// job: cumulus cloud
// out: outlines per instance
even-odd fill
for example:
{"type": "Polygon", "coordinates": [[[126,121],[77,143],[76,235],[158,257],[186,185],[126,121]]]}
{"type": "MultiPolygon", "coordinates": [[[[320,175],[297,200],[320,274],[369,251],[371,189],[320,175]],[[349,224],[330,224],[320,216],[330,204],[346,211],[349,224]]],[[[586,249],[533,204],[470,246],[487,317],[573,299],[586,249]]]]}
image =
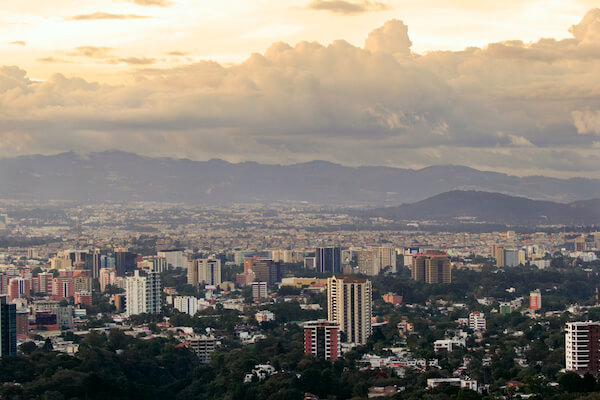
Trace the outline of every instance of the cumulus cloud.
{"type": "Polygon", "coordinates": [[[367,0],[354,2],[343,0],[314,0],[306,6],[307,9],[328,11],[334,13],[344,15],[354,15],[368,13],[366,12],[382,11],[390,9],[389,5],[384,3],[368,1],[367,0]]]}
{"type": "Polygon", "coordinates": [[[11,45],[26,46],[26,42],[24,41],[13,41],[8,43],[11,45]]]}
{"type": "Polygon", "coordinates": [[[132,14],[115,14],[103,12],[97,12],[95,13],[87,14],[83,14],[75,15],[66,19],[76,21],[101,20],[117,20],[136,19],[140,19],[151,18],[147,16],[132,14]]]}
{"type": "MultiPolygon", "coordinates": [[[[573,36],[564,40],[544,39],[531,43],[510,40],[455,52],[441,51],[414,55],[406,26],[400,21],[390,21],[370,34],[362,48],[340,40],[326,45],[304,41],[293,46],[277,42],[263,54],[253,54],[244,62],[226,67],[215,62],[202,61],[169,69],[152,68],[153,59],[131,58],[128,62],[139,67],[131,72],[134,78],[120,85],[101,84],[59,74],[42,83],[28,78],[26,72],[16,67],[0,67],[0,155],[7,156],[40,152],[50,153],[68,150],[89,151],[117,149],[157,156],[187,157],[195,159],[224,158],[230,161],[254,160],[264,162],[285,163],[324,159],[345,164],[420,167],[433,164],[461,164],[483,169],[562,175],[598,176],[600,169],[597,145],[600,128],[600,51],[592,38],[600,16],[594,9],[572,28],[573,36]]],[[[127,62],[110,48],[83,46],[71,54],[106,62],[127,62]]]]}
{"type": "Polygon", "coordinates": [[[573,111],[572,114],[574,121],[574,123],[578,133],[583,135],[588,134],[593,134],[600,135],[600,110],[594,111],[587,110],[583,111],[573,111]]]}
{"type": "Polygon", "coordinates": [[[368,35],[365,44],[365,49],[375,52],[383,52],[393,54],[401,54],[406,55],[410,54],[410,48],[412,45],[408,35],[408,28],[402,21],[396,20],[390,20],[381,27],[374,30],[368,35]]]}

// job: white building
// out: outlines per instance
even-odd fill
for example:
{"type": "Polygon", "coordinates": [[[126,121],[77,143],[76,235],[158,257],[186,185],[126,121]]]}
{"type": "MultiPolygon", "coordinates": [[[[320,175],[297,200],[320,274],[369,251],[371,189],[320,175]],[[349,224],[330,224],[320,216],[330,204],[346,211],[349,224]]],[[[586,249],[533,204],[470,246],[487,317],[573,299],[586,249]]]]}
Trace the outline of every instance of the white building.
{"type": "Polygon", "coordinates": [[[182,250],[164,250],[157,253],[158,257],[161,257],[165,259],[167,264],[168,268],[172,269],[175,268],[184,268],[184,256],[182,250]]]}
{"type": "Polygon", "coordinates": [[[379,274],[381,270],[381,264],[379,256],[379,252],[375,250],[356,250],[354,252],[356,259],[358,268],[360,273],[371,276],[375,276],[379,274]]]}
{"type": "Polygon", "coordinates": [[[274,321],[275,317],[274,313],[270,311],[264,310],[265,311],[260,311],[255,314],[255,318],[259,323],[266,322],[274,321]]]}
{"type": "Polygon", "coordinates": [[[474,331],[478,331],[483,332],[486,330],[486,318],[485,314],[476,311],[469,314],[469,320],[468,324],[470,329],[474,331]]]}
{"type": "Polygon", "coordinates": [[[174,308],[180,312],[188,314],[194,316],[197,312],[199,308],[198,304],[198,300],[196,297],[188,296],[176,296],[173,301],[174,308]]]}
{"type": "Polygon", "coordinates": [[[392,247],[383,246],[381,247],[376,247],[372,250],[378,253],[379,267],[379,271],[385,270],[389,268],[389,272],[393,273],[397,273],[396,256],[396,250],[392,247]]]}
{"type": "Polygon", "coordinates": [[[126,312],[127,316],[135,315],[143,313],[153,314],[157,314],[161,312],[160,297],[160,277],[158,273],[154,272],[150,272],[145,276],[141,276],[139,270],[135,270],[134,276],[126,278],[126,312]]]}
{"type": "Polygon", "coordinates": [[[453,338],[451,339],[446,339],[436,340],[434,343],[434,351],[437,352],[441,350],[445,350],[448,352],[452,352],[454,348],[459,347],[466,347],[466,340],[463,338],[453,338]]]}
{"type": "Polygon", "coordinates": [[[566,324],[565,345],[565,354],[566,370],[571,371],[587,371],[596,374],[600,368],[600,349],[598,345],[600,341],[600,322],[586,321],[588,322],[572,322],[566,324]]]}

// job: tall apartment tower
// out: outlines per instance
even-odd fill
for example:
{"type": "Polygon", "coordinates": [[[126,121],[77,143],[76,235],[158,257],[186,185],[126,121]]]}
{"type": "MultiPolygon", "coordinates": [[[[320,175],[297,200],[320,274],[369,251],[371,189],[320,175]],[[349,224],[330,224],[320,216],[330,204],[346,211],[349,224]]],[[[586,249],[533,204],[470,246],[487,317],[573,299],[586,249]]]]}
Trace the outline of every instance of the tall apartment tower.
{"type": "Polygon", "coordinates": [[[364,278],[349,276],[343,276],[328,278],[328,320],[339,324],[341,331],[345,333],[347,343],[365,344],[372,331],[371,321],[372,317],[372,289],[371,282],[364,278]]]}
{"type": "Polygon", "coordinates": [[[157,314],[161,312],[160,297],[161,286],[160,283],[160,275],[156,272],[149,272],[144,276],[140,275],[140,270],[135,270],[134,276],[126,278],[126,300],[127,298],[126,312],[127,316],[135,315],[144,313],[153,314],[157,314]]]}
{"type": "Polygon", "coordinates": [[[315,253],[316,271],[320,273],[329,273],[334,274],[342,272],[341,265],[341,248],[337,247],[319,247],[321,248],[316,248],[315,253]]]}
{"type": "Polygon", "coordinates": [[[445,254],[436,253],[438,254],[424,254],[413,256],[412,259],[411,276],[413,280],[424,281],[431,284],[442,283],[451,283],[451,269],[450,258],[445,254]]]}
{"type": "Polygon", "coordinates": [[[100,250],[101,249],[94,249],[91,255],[90,260],[90,264],[91,274],[93,279],[98,279],[100,270],[102,267],[102,256],[100,250]]]}
{"type": "Polygon", "coordinates": [[[340,327],[338,323],[324,320],[317,320],[304,323],[304,342],[305,354],[310,355],[327,360],[334,361],[341,357],[340,327]]]}
{"type": "Polygon", "coordinates": [[[208,259],[195,259],[189,264],[187,274],[188,283],[195,286],[201,284],[218,286],[222,283],[221,268],[221,261],[218,259],[206,258],[208,259]]]}
{"type": "Polygon", "coordinates": [[[17,354],[17,337],[16,314],[16,304],[9,304],[7,296],[0,296],[0,357],[11,355],[14,356],[17,354]]]}
{"type": "Polygon", "coordinates": [[[600,371],[600,322],[586,321],[588,322],[571,322],[566,324],[565,347],[565,354],[566,370],[570,371],[585,372],[589,372],[595,375],[600,371]]]}

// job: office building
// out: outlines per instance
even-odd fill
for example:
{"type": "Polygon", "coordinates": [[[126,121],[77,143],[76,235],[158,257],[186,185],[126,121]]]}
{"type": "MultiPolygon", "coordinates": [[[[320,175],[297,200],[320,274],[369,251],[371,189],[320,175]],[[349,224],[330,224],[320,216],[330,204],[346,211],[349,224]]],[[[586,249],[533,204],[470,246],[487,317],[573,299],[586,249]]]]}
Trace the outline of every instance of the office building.
{"type": "Polygon", "coordinates": [[[146,276],[141,276],[139,270],[135,270],[134,276],[126,278],[126,312],[128,316],[145,313],[152,314],[157,314],[161,312],[160,299],[160,277],[158,273],[154,272],[147,273],[146,276]]]}
{"type": "Polygon", "coordinates": [[[91,275],[93,279],[98,279],[99,277],[100,269],[104,266],[102,265],[103,259],[103,257],[99,249],[95,249],[92,253],[90,257],[90,262],[91,275]]]}
{"type": "Polygon", "coordinates": [[[168,269],[180,268],[184,268],[184,255],[182,249],[171,249],[165,250],[157,252],[158,257],[164,258],[166,261],[168,269]]]}
{"type": "Polygon", "coordinates": [[[492,256],[495,258],[496,262],[496,266],[500,268],[505,266],[505,260],[504,258],[505,254],[505,250],[503,246],[499,245],[493,245],[492,248],[492,256]]]}
{"type": "Polygon", "coordinates": [[[380,270],[380,265],[379,252],[372,250],[356,250],[354,252],[356,259],[358,268],[360,273],[371,276],[375,276],[379,274],[380,270]]]}
{"type": "Polygon", "coordinates": [[[600,322],[586,321],[588,322],[571,322],[566,324],[565,341],[565,367],[567,371],[575,371],[579,373],[589,372],[596,376],[600,369],[600,322]]]}
{"type": "Polygon", "coordinates": [[[519,251],[514,249],[505,249],[504,252],[504,266],[507,267],[515,267],[519,265],[520,264],[519,259],[519,251]]]}
{"type": "Polygon", "coordinates": [[[541,293],[539,289],[530,292],[530,307],[529,305],[530,310],[535,311],[539,310],[542,306],[542,298],[541,293]]]}
{"type": "Polygon", "coordinates": [[[197,286],[201,284],[205,285],[218,286],[221,284],[221,261],[218,259],[206,258],[208,259],[195,259],[189,264],[187,274],[188,283],[194,286],[197,286]]]}
{"type": "Polygon", "coordinates": [[[380,247],[376,247],[371,250],[377,252],[379,263],[379,272],[384,271],[392,273],[397,273],[397,265],[396,250],[391,247],[384,246],[380,247]]]}
{"type": "Polygon", "coordinates": [[[120,277],[128,275],[136,269],[137,265],[137,254],[129,252],[127,248],[115,248],[115,265],[116,275],[120,277]]]}
{"type": "Polygon", "coordinates": [[[315,255],[315,261],[316,271],[320,273],[326,273],[335,274],[341,272],[341,249],[338,247],[323,247],[321,248],[316,248],[315,255]]]}
{"type": "Polygon", "coordinates": [[[469,329],[476,331],[484,332],[486,329],[486,315],[481,312],[477,312],[477,311],[469,314],[469,329]]]}
{"type": "Polygon", "coordinates": [[[444,283],[451,283],[451,269],[450,258],[445,253],[433,252],[433,251],[426,254],[421,254],[412,257],[412,261],[411,276],[413,280],[424,281],[431,284],[444,283]]]}
{"type": "Polygon", "coordinates": [[[17,352],[17,337],[16,314],[16,304],[10,304],[7,296],[0,296],[0,357],[7,356],[16,356],[17,352]]]}
{"type": "Polygon", "coordinates": [[[339,324],[340,330],[345,333],[346,342],[360,344],[365,344],[367,339],[372,334],[372,291],[371,282],[364,278],[349,276],[335,276],[328,279],[327,287],[328,291],[328,320],[339,324]]]}
{"type": "Polygon", "coordinates": [[[322,320],[304,322],[304,344],[305,354],[310,355],[327,360],[334,361],[341,357],[341,347],[340,328],[339,323],[322,320]]]}
{"type": "Polygon", "coordinates": [[[256,277],[256,281],[266,282],[269,287],[281,281],[282,277],[282,272],[281,265],[269,259],[255,259],[253,265],[253,271],[256,277]]]}

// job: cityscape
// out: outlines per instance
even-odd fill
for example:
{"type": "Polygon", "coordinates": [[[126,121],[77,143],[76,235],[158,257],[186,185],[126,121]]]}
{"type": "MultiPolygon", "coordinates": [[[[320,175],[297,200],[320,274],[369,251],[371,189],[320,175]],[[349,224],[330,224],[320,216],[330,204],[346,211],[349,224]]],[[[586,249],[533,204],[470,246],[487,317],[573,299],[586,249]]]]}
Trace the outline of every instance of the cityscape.
{"type": "Polygon", "coordinates": [[[510,400],[600,400],[600,11],[597,2],[585,0],[478,2],[472,1],[338,0],[220,1],[180,0],[24,0],[0,5],[0,342],[0,400],[195,400],[510,400]]]}

